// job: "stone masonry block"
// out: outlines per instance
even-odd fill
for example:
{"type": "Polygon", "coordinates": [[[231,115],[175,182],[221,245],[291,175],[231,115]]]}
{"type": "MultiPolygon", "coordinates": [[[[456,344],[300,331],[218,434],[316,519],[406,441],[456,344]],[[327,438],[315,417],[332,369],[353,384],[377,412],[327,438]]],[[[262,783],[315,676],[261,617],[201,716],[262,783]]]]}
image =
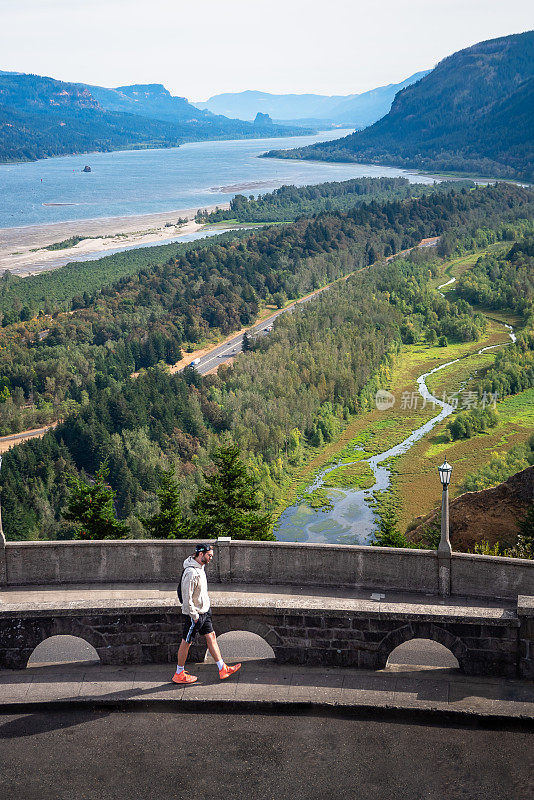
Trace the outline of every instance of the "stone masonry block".
{"type": "Polygon", "coordinates": [[[356,632],[350,629],[345,629],[337,627],[331,630],[332,638],[342,638],[351,641],[355,638],[356,632]]]}
{"type": "Polygon", "coordinates": [[[376,668],[377,666],[376,654],[373,652],[367,652],[360,649],[357,654],[357,665],[360,669],[364,669],[371,670],[376,668]]]}
{"type": "Polygon", "coordinates": [[[351,641],[344,638],[339,639],[332,639],[329,643],[330,647],[334,649],[339,649],[343,650],[346,649],[350,649],[352,645],[351,641]]]}
{"type": "Polygon", "coordinates": [[[495,625],[482,625],[480,631],[480,636],[484,638],[499,639],[505,639],[516,640],[518,631],[516,627],[501,626],[495,625]]]}
{"type": "Polygon", "coordinates": [[[167,656],[167,648],[163,645],[141,645],[143,663],[159,663],[164,662],[167,656]]]}
{"type": "Polygon", "coordinates": [[[384,636],[383,632],[373,631],[362,632],[354,631],[354,636],[357,641],[366,642],[371,644],[375,643],[377,644],[383,640],[384,636]]]}
{"type": "Polygon", "coordinates": [[[302,615],[285,614],[283,618],[283,624],[288,627],[297,627],[301,628],[304,627],[304,616],[302,615]]]}
{"type": "Polygon", "coordinates": [[[312,642],[315,648],[320,648],[324,652],[332,648],[333,644],[332,640],[323,639],[316,639],[312,642]]]}
{"type": "Polygon", "coordinates": [[[394,630],[399,627],[399,620],[385,620],[377,618],[373,618],[369,620],[369,631],[380,631],[384,632],[384,636],[388,632],[394,630]]]}
{"type": "Polygon", "coordinates": [[[336,628],[347,629],[351,628],[352,622],[351,617],[333,616],[328,615],[325,621],[326,627],[331,628],[336,628]]]}
{"type": "Polygon", "coordinates": [[[304,624],[306,628],[325,628],[325,621],[323,615],[304,615],[304,624]]]}
{"type": "Polygon", "coordinates": [[[141,645],[131,645],[129,646],[107,648],[97,648],[97,652],[102,663],[110,665],[117,664],[138,664],[143,663],[141,645]]]}
{"type": "Polygon", "coordinates": [[[307,628],[304,633],[305,633],[305,638],[311,639],[315,639],[319,638],[323,640],[328,640],[334,637],[334,631],[329,630],[325,629],[313,628],[309,629],[307,628]]]}
{"type": "Polygon", "coordinates": [[[277,631],[271,629],[264,638],[266,642],[274,648],[274,646],[280,644],[281,638],[277,631]]]}
{"type": "Polygon", "coordinates": [[[445,628],[446,626],[447,631],[456,637],[480,637],[482,633],[480,624],[474,624],[458,623],[452,622],[454,623],[446,623],[445,628]]]}

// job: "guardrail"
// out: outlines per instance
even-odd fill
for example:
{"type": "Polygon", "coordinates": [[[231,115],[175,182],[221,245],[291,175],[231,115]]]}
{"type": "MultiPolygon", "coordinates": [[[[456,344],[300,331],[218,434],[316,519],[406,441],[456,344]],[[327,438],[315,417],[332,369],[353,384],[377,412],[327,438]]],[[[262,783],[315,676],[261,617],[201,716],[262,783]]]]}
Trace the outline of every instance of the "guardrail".
{"type": "MultiPolygon", "coordinates": [[[[216,557],[209,568],[210,580],[224,583],[363,588],[439,594],[437,551],[306,543],[240,541],[222,537],[214,543],[216,557]]],[[[136,540],[5,542],[0,539],[0,585],[4,587],[19,585],[56,585],[78,583],[172,582],[180,577],[183,560],[194,551],[195,540],[136,540]]],[[[516,599],[518,595],[534,595],[534,561],[490,556],[452,553],[449,566],[450,595],[516,599]]]]}

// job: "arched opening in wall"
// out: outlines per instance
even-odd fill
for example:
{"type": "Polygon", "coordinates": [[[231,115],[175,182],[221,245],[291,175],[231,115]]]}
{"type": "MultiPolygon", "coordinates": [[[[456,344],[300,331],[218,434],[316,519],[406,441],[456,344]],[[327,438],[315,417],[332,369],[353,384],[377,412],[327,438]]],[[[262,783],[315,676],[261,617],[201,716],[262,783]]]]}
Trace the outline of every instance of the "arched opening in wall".
{"type": "Polygon", "coordinates": [[[27,667],[60,666],[60,665],[87,666],[100,662],[98,654],[94,647],[82,638],[70,635],[55,635],[44,640],[35,648],[28,661],[27,667]]]}
{"type": "MultiPolygon", "coordinates": [[[[259,635],[251,632],[239,630],[226,633],[216,637],[221,651],[222,659],[231,663],[236,662],[253,661],[274,662],[275,658],[274,652],[270,645],[259,635]]],[[[214,663],[211,656],[207,650],[204,661],[208,663],[214,663]]]]}
{"type": "Polygon", "coordinates": [[[389,655],[386,667],[397,671],[403,667],[433,669],[459,669],[459,662],[450,650],[440,643],[433,640],[415,638],[398,645],[389,655]]]}

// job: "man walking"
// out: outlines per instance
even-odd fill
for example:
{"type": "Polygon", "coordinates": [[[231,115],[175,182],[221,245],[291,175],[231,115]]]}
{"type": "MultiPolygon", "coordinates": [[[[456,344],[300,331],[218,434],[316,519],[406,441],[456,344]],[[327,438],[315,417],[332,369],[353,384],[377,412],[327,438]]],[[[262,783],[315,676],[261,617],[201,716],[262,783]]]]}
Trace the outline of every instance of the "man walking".
{"type": "Polygon", "coordinates": [[[195,555],[187,558],[183,565],[184,569],[181,582],[183,636],[178,650],[177,669],[171,681],[178,684],[192,684],[199,679],[195,676],[191,675],[185,671],[185,664],[192,641],[197,634],[205,636],[207,647],[217,665],[220,679],[225,679],[229,677],[240,669],[241,664],[227,666],[223,661],[213,628],[205,567],[212,559],[214,554],[211,545],[200,544],[195,547],[195,555]]]}

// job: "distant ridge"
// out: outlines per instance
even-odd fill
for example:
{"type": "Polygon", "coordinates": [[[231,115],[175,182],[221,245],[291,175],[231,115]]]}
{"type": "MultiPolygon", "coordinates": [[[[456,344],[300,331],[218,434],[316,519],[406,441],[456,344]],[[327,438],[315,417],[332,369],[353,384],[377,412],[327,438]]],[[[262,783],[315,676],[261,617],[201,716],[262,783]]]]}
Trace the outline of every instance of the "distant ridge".
{"type": "Polygon", "coordinates": [[[56,155],[131,148],[164,147],[178,146],[181,142],[229,138],[249,138],[302,135],[302,128],[275,125],[270,121],[251,123],[240,120],[232,120],[196,108],[180,97],[174,97],[160,84],[125,86],[114,89],[70,83],[32,74],[0,72],[0,162],[33,160],[56,155]]]}
{"type": "Polygon", "coordinates": [[[479,43],[449,56],[418,82],[398,92],[388,114],[371,126],[342,139],[290,151],[272,151],[267,155],[286,158],[313,159],[394,165],[427,170],[473,173],[494,177],[534,180],[534,30],[479,43]]]}
{"type": "Polygon", "coordinates": [[[258,112],[267,113],[275,120],[295,122],[299,120],[318,121],[323,120],[335,123],[347,123],[361,128],[375,121],[388,112],[395,95],[398,91],[422,78],[429,71],[423,71],[415,74],[401,82],[376,88],[361,94],[339,95],[332,96],[313,94],[272,94],[264,92],[248,90],[240,93],[230,93],[215,95],[205,102],[194,103],[197,108],[246,120],[253,120],[258,112]]]}

